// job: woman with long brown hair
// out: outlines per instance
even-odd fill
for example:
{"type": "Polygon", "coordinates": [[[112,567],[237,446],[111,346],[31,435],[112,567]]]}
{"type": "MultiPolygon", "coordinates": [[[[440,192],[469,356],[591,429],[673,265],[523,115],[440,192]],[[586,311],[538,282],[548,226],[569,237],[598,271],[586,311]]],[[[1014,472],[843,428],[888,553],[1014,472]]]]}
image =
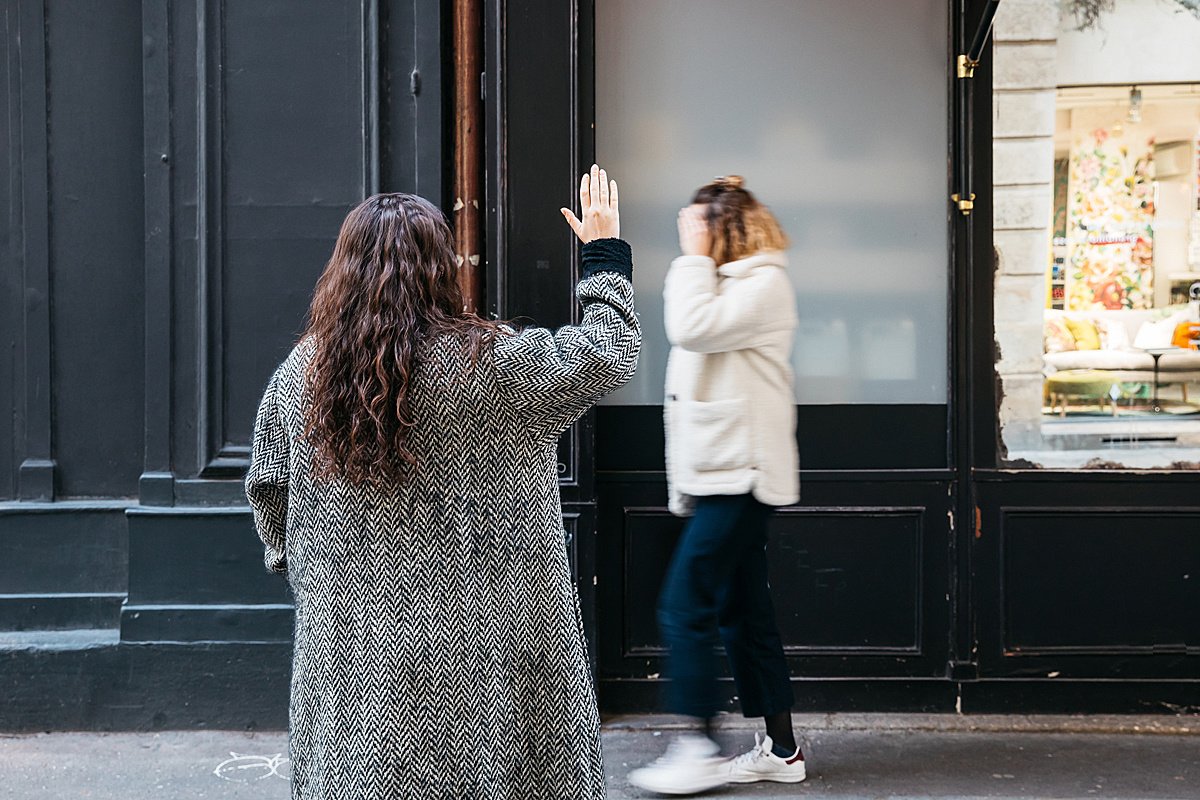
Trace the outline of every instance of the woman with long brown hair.
{"type": "Polygon", "coordinates": [[[269,381],[258,412],[246,489],[270,570],[287,574],[297,605],[289,722],[294,798],[331,800],[601,798],[605,795],[598,717],[561,517],[556,450],[558,436],[601,396],[628,381],[636,366],[641,334],[633,308],[630,247],[620,239],[616,184],[595,166],[581,181],[581,219],[562,211],[583,243],[580,326],[518,331],[464,312],[450,230],[440,210],[416,195],[386,194],[370,197],[348,215],[314,295],[306,332],[269,381]]]}
{"type": "Polygon", "coordinates": [[[677,738],[663,758],[629,775],[639,787],[672,794],[691,794],[729,782],[804,781],[806,764],[794,737],[790,713],[793,696],[767,579],[767,523],[772,508],[797,502],[799,488],[791,350],[797,321],[794,290],[786,269],[787,238],[771,211],[744,187],[741,176],[726,176],[701,187],[677,217],[681,256],[672,261],[664,290],[665,323],[671,348],[666,377],[666,457],[671,512],[690,518],[674,552],[659,598],[658,615],[663,642],[668,646],[669,710],[693,718],[695,729],[677,738]],[[747,753],[727,762],[709,734],[718,706],[715,649],[719,640],[725,645],[744,716],[764,718],[766,733],[747,753]]]}

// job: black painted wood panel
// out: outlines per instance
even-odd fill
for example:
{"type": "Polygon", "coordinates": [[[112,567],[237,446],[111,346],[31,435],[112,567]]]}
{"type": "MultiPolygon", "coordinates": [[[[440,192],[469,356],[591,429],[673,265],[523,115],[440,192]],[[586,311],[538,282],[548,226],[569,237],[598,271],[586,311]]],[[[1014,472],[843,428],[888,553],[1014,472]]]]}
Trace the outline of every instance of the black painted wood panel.
{"type": "MultiPolygon", "coordinates": [[[[557,210],[563,206],[578,206],[578,177],[595,155],[590,121],[592,96],[591,19],[589,1],[521,0],[517,2],[486,1],[485,5],[485,71],[482,89],[485,93],[487,240],[485,277],[488,314],[523,324],[553,327],[578,321],[580,310],[574,291],[579,277],[579,243],[557,210]]],[[[560,478],[566,503],[592,502],[592,420],[590,414],[564,435],[559,446],[560,478]]]]}
{"type": "MultiPolygon", "coordinates": [[[[19,210],[20,170],[19,125],[19,82],[13,79],[14,73],[19,75],[17,44],[17,20],[14,6],[10,3],[0,8],[1,41],[0,68],[0,86],[9,87],[5,93],[0,122],[0,256],[8,268],[0,269],[0,347],[6,353],[16,353],[19,345],[18,328],[20,313],[20,271],[16,268],[21,262],[19,248],[20,237],[19,210]]],[[[0,390],[0,415],[14,424],[0,425],[0,498],[15,497],[17,468],[14,435],[17,418],[15,402],[21,388],[16,360],[10,356],[0,360],[0,390]]]]}
{"type": "Polygon", "coordinates": [[[15,92],[19,137],[19,181],[15,195],[19,203],[19,212],[14,218],[20,235],[21,299],[21,324],[19,357],[23,380],[15,421],[21,446],[17,493],[22,500],[49,500],[54,498],[56,479],[53,442],[52,347],[50,232],[48,97],[45,3],[29,0],[7,5],[15,17],[16,69],[21,87],[15,92]]]}
{"type": "Polygon", "coordinates": [[[978,612],[980,676],[1061,679],[1197,678],[1200,674],[1200,592],[1196,582],[1200,567],[1200,475],[1102,472],[1081,475],[1044,473],[988,473],[979,485],[980,525],[972,547],[974,603],[978,612]]]}
{"type": "MultiPolygon", "coordinates": [[[[191,497],[227,504],[242,500],[232,483],[245,471],[254,412],[267,377],[296,341],[315,282],[327,261],[343,217],[353,205],[381,188],[385,151],[387,189],[415,189],[417,164],[441,163],[441,50],[411,28],[417,21],[441,31],[442,9],[428,0],[365,0],[298,7],[283,0],[181,0],[164,9],[146,7],[146,59],[156,70],[145,83],[147,163],[168,165],[169,212],[146,205],[147,224],[170,232],[167,244],[151,239],[154,257],[170,259],[170,282],[152,282],[156,305],[145,310],[149,327],[172,337],[169,410],[148,402],[146,427],[153,448],[146,457],[145,500],[159,504],[191,497]],[[422,152],[417,159],[410,130],[391,127],[392,109],[415,105],[408,81],[396,83],[396,72],[408,75],[418,63],[428,67],[434,102],[422,103],[422,152]],[[191,483],[163,489],[174,477],[191,483]],[[381,130],[399,141],[381,143],[381,130]]],[[[162,355],[156,345],[145,370],[161,396],[162,355]]],[[[165,192],[148,174],[147,185],[157,198],[165,192]]],[[[426,182],[436,200],[441,184],[431,176],[426,182]]]]}
{"type": "Polygon", "coordinates": [[[154,510],[135,508],[128,512],[130,552],[129,559],[129,604],[270,604],[290,602],[290,590],[284,577],[267,573],[263,564],[262,546],[254,532],[253,522],[248,509],[208,510],[204,509],[154,510]]]}
{"type": "Polygon", "coordinates": [[[141,4],[138,0],[72,0],[46,5],[46,43],[48,96],[51,299],[52,304],[54,457],[58,465],[58,496],[134,497],[142,467],[143,328],[142,131],[142,75],[141,4]]]}
{"type": "Polygon", "coordinates": [[[561,206],[578,207],[578,173],[587,155],[581,150],[576,111],[578,64],[576,45],[576,3],[559,0],[524,0],[504,4],[503,48],[506,55],[503,94],[504,112],[503,195],[496,199],[505,207],[503,250],[489,252],[489,259],[497,259],[507,278],[496,288],[491,310],[502,317],[521,317],[535,320],[539,325],[556,326],[573,321],[578,315],[572,292],[578,277],[578,249],[576,239],[558,211],[561,206]],[[537,59],[525,57],[537,53],[537,59]]]}
{"type": "Polygon", "coordinates": [[[1200,654],[1200,615],[1187,612],[1200,607],[1200,510],[1169,512],[1159,509],[1006,509],[1002,509],[1000,536],[1003,564],[1004,649],[1006,653],[1095,652],[1136,649],[1185,652],[1190,648],[1200,654]]]}
{"type": "MultiPolygon", "coordinates": [[[[798,406],[796,435],[802,470],[934,470],[947,468],[947,407],[942,405],[901,404],[897,405],[860,404],[798,406]]],[[[664,470],[665,441],[661,406],[629,406],[601,405],[596,408],[596,469],[609,472],[664,470]]]]}
{"type": "Polygon", "coordinates": [[[454,128],[452,74],[447,65],[452,61],[451,4],[439,0],[389,0],[380,6],[381,52],[380,177],[383,191],[403,191],[419,194],[449,212],[452,207],[453,160],[443,155],[452,152],[451,141],[454,128]]]}
{"type": "MultiPolygon", "coordinates": [[[[920,646],[922,512],[920,508],[788,508],[771,519],[768,552],[776,615],[786,650],[791,654],[834,652],[919,654],[920,646]]],[[[653,608],[657,593],[647,587],[661,587],[665,570],[685,523],[662,508],[626,508],[624,532],[625,589],[622,651],[627,656],[663,655],[653,608]]]]}
{"type": "Polygon", "coordinates": [[[205,92],[200,94],[202,150],[201,308],[205,314],[200,335],[202,380],[201,435],[209,463],[222,456],[243,462],[262,385],[296,339],[316,279],[324,265],[346,211],[379,186],[373,69],[377,68],[377,41],[367,38],[370,4],[297,5],[285,2],[210,2],[207,9],[205,92]]]}
{"type": "MultiPolygon", "coordinates": [[[[772,519],[769,549],[772,587],[781,631],[793,674],[805,678],[867,676],[938,677],[945,672],[950,616],[948,553],[950,495],[947,483],[829,479],[805,484],[801,505],[779,510],[772,519]]],[[[602,474],[598,484],[597,593],[600,679],[615,698],[628,696],[629,682],[660,680],[664,666],[654,610],[666,566],[685,521],[671,516],[665,507],[666,484],[648,476],[602,474]]]]}
{"type": "Polygon", "coordinates": [[[104,508],[78,508],[62,504],[44,505],[37,506],[8,505],[0,510],[0,595],[25,594],[90,594],[125,593],[127,584],[128,550],[124,510],[119,506],[104,508]]]}

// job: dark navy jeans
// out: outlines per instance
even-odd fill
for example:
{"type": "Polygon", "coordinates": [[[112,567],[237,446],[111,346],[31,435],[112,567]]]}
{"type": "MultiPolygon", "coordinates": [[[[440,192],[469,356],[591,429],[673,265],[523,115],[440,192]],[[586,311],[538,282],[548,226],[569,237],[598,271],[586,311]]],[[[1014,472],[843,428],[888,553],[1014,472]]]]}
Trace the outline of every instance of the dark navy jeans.
{"type": "Polygon", "coordinates": [[[697,497],[695,512],[677,545],[659,599],[658,618],[663,639],[670,650],[668,662],[668,705],[672,712],[702,718],[713,717],[717,710],[716,644],[721,637],[731,664],[744,716],[761,717],[790,710],[794,700],[769,590],[766,555],[767,521],[772,509],[748,495],[697,497]]]}

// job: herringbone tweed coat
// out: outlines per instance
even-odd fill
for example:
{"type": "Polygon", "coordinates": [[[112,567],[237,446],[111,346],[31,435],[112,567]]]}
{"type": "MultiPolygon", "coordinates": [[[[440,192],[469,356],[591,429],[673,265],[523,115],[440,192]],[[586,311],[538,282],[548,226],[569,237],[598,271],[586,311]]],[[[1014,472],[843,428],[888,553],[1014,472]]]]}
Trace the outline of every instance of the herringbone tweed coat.
{"type": "Polygon", "coordinates": [[[270,570],[286,572],[295,596],[296,616],[290,715],[293,798],[332,800],[551,800],[605,797],[598,718],[574,585],[571,581],[560,505],[556,445],[559,435],[597,399],[628,381],[636,366],[641,333],[633,308],[629,248],[620,240],[604,240],[584,246],[585,277],[576,289],[584,308],[582,324],[553,332],[538,327],[501,337],[472,370],[458,344],[445,338],[428,341],[411,388],[417,429],[410,444],[421,463],[410,482],[385,490],[310,479],[311,448],[300,438],[306,399],[304,372],[314,348],[302,341],[271,378],[258,412],[246,489],[270,570]]]}

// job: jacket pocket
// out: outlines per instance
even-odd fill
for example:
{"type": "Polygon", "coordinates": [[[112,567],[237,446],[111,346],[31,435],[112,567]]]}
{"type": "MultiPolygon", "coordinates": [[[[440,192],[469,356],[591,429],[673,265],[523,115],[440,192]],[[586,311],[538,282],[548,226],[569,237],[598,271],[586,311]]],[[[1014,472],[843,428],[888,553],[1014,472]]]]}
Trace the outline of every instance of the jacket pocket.
{"type": "Polygon", "coordinates": [[[692,467],[696,472],[725,471],[748,467],[750,462],[749,431],[745,400],[738,398],[733,399],[703,402],[695,401],[681,403],[678,410],[683,426],[679,432],[682,436],[681,446],[686,449],[692,467]]]}

